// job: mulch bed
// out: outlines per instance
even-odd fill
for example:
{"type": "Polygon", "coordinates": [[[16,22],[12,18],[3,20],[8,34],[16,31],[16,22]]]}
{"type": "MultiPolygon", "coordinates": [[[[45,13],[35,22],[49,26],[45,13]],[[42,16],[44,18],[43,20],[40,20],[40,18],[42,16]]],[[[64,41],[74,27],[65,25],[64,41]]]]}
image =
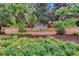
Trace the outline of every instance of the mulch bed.
{"type": "MultiPolygon", "coordinates": [[[[51,35],[54,37],[60,40],[67,41],[74,41],[79,43],[79,36],[75,35],[51,35]]],[[[34,37],[40,37],[38,36],[31,36],[34,37]]],[[[40,36],[43,37],[47,37],[45,36],[40,36]]]]}
{"type": "Polygon", "coordinates": [[[61,40],[70,41],[74,41],[79,43],[79,36],[73,35],[53,35],[54,37],[61,40]]]}
{"type": "Polygon", "coordinates": [[[5,34],[5,32],[2,32],[0,29],[0,34],[5,34]]]}
{"type": "MultiPolygon", "coordinates": [[[[79,43],[79,36],[75,35],[50,35],[60,40],[69,41],[74,41],[79,43]]],[[[15,35],[19,37],[17,38],[24,37],[29,37],[33,38],[44,37],[49,36],[47,35],[32,35],[28,34],[30,35],[26,34],[7,34],[5,35],[14,36],[15,35]]]]}

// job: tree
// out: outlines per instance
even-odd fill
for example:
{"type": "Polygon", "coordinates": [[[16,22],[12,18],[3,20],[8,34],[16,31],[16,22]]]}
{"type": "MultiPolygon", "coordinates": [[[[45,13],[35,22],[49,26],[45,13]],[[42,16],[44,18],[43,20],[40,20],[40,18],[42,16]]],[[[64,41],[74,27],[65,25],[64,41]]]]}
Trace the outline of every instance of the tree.
{"type": "Polygon", "coordinates": [[[55,14],[60,16],[59,20],[60,19],[61,20],[65,18],[63,17],[68,18],[70,17],[73,18],[71,17],[78,18],[79,14],[79,4],[71,4],[65,7],[61,7],[55,11],[55,14]],[[69,17],[66,17],[67,16],[69,17]]]}
{"type": "Polygon", "coordinates": [[[53,6],[54,4],[54,8],[55,10],[61,8],[61,7],[65,7],[71,5],[70,3],[54,3],[53,6]]]}
{"type": "Polygon", "coordinates": [[[22,23],[23,22],[25,17],[24,16],[25,11],[26,13],[27,5],[25,4],[6,4],[5,6],[10,15],[10,17],[15,17],[16,21],[16,23],[22,23]]]}
{"type": "Polygon", "coordinates": [[[66,16],[69,11],[68,7],[62,7],[58,9],[57,9],[55,13],[55,14],[60,16],[59,19],[60,20],[62,20],[64,16],[66,16]]]}
{"type": "MultiPolygon", "coordinates": [[[[33,6],[35,6],[35,15],[37,16],[39,23],[47,23],[49,19],[48,15],[49,11],[48,6],[47,8],[47,4],[39,3],[37,3],[33,6]]],[[[49,13],[49,15],[50,15],[50,14],[49,13]]]]}
{"type": "Polygon", "coordinates": [[[10,20],[9,14],[7,10],[8,9],[6,9],[4,4],[0,4],[0,28],[3,27],[7,26],[5,27],[10,26],[12,25],[12,22],[10,20]]]}
{"type": "Polygon", "coordinates": [[[27,11],[25,15],[26,21],[27,24],[31,24],[36,23],[38,22],[37,17],[35,14],[35,9],[34,4],[27,4],[27,11]]]}
{"type": "Polygon", "coordinates": [[[35,15],[34,10],[35,12],[33,4],[21,4],[23,3],[19,4],[18,3],[16,4],[0,4],[0,23],[1,25],[0,26],[10,26],[15,25],[15,26],[19,23],[30,24],[28,23],[33,23],[37,22],[37,17],[35,15]]]}

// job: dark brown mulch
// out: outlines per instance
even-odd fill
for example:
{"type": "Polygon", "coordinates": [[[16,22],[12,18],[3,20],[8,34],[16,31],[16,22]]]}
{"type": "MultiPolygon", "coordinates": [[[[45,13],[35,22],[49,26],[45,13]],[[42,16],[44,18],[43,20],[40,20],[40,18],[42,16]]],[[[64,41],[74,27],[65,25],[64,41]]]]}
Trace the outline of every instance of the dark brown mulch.
{"type": "MultiPolygon", "coordinates": [[[[50,35],[60,40],[69,41],[74,41],[79,43],[79,36],[75,35],[50,35]]],[[[29,37],[36,38],[37,36],[37,38],[41,36],[42,37],[46,37],[48,35],[43,36],[45,35],[31,35],[23,34],[25,35],[21,34],[15,34],[19,37],[17,38],[24,37],[29,37]]],[[[10,36],[14,36],[14,34],[11,35],[10,33],[10,36]]],[[[9,35],[7,34],[6,34],[4,35],[9,35]]]]}
{"type": "MultiPolygon", "coordinates": [[[[50,35],[60,40],[69,41],[74,41],[79,43],[79,36],[75,35],[50,35]]],[[[31,37],[40,37],[40,35],[36,35],[34,36],[28,36],[31,37]]],[[[41,37],[45,37],[47,36],[41,35],[41,37]]]]}
{"type": "Polygon", "coordinates": [[[79,43],[79,36],[73,35],[53,35],[55,38],[66,41],[68,40],[69,41],[74,41],[79,43]]]}
{"type": "Polygon", "coordinates": [[[0,29],[0,34],[5,34],[5,32],[2,32],[0,29]]]}

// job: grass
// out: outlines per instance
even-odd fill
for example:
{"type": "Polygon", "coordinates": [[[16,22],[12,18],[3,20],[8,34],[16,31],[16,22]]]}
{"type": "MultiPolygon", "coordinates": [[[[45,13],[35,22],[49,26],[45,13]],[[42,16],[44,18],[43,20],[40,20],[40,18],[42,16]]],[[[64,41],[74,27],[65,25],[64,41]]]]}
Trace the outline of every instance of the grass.
{"type": "Polygon", "coordinates": [[[35,38],[30,38],[22,37],[17,39],[17,38],[13,40],[7,40],[3,42],[0,42],[0,46],[5,47],[5,48],[0,49],[0,55],[3,56],[36,56],[34,55],[39,56],[68,56],[79,55],[79,44],[75,43],[71,41],[64,42],[57,39],[53,37],[49,36],[48,37],[42,38],[43,37],[35,38]]]}
{"type": "Polygon", "coordinates": [[[12,36],[4,35],[0,35],[0,39],[6,40],[9,39],[13,39],[18,37],[16,36],[12,36]]]}

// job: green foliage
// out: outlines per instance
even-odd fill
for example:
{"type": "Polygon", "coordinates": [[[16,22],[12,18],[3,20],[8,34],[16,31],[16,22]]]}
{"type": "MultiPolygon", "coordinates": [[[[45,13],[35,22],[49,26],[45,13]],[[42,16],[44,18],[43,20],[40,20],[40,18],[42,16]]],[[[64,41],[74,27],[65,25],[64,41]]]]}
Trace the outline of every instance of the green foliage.
{"type": "Polygon", "coordinates": [[[28,13],[28,15],[26,17],[26,23],[29,24],[37,23],[37,21],[38,23],[37,18],[34,14],[35,13],[28,13]]]}
{"type": "Polygon", "coordinates": [[[49,20],[44,19],[40,19],[39,22],[40,23],[47,24],[49,20]]]}
{"type": "Polygon", "coordinates": [[[70,19],[66,19],[62,21],[61,20],[53,22],[53,24],[56,28],[57,27],[59,35],[60,34],[64,34],[65,32],[65,27],[71,27],[76,26],[76,21],[77,23],[78,19],[72,18],[70,19]]]}
{"type": "Polygon", "coordinates": [[[24,14],[26,10],[27,7],[26,4],[0,4],[0,27],[5,26],[3,27],[9,26],[7,27],[12,26],[16,26],[17,24],[17,22],[21,22],[24,21],[24,14]]]}
{"type": "Polygon", "coordinates": [[[10,20],[12,24],[10,27],[18,27],[18,24],[16,22],[16,17],[12,16],[10,16],[10,20]]]}
{"type": "Polygon", "coordinates": [[[59,21],[54,21],[53,23],[55,27],[56,25],[56,27],[60,25],[60,23],[63,23],[65,27],[69,27],[76,26],[76,21],[77,23],[78,19],[72,18],[70,19],[66,19],[62,21],[61,20],[59,21]]]}
{"type": "Polygon", "coordinates": [[[0,35],[0,39],[6,39],[4,40],[16,38],[18,36],[10,36],[4,35],[0,35]]]}
{"type": "Polygon", "coordinates": [[[78,18],[79,14],[79,4],[70,4],[69,6],[63,7],[63,6],[58,9],[55,11],[55,15],[59,15],[59,17],[60,15],[59,20],[63,20],[65,18],[63,17],[67,18],[68,19],[70,17],[73,17],[78,18]],[[64,16],[69,16],[67,17],[64,16]]]}
{"type": "MultiPolygon", "coordinates": [[[[5,26],[17,26],[18,23],[23,23],[25,24],[29,23],[27,24],[33,23],[31,24],[35,23],[39,23],[37,22],[42,23],[48,23],[49,20],[54,20],[52,18],[56,15],[58,15],[60,20],[65,20],[63,19],[67,20],[66,19],[71,19],[71,17],[78,18],[79,14],[79,4],[71,4],[67,6],[63,6],[55,10],[51,10],[51,11],[47,8],[47,4],[27,4],[23,3],[25,4],[19,3],[21,4],[15,3],[16,4],[12,3],[14,4],[0,4],[0,27],[5,26]],[[50,13],[54,12],[53,13],[53,14],[50,13]]],[[[68,27],[67,22],[71,23],[71,26],[74,21],[72,23],[70,20],[68,21],[64,21],[67,23],[65,23],[68,27]]],[[[61,5],[60,3],[59,5],[61,5]]],[[[58,18],[57,16],[56,18],[58,18]]]]}
{"type": "Polygon", "coordinates": [[[35,9],[33,4],[28,4],[27,6],[28,10],[27,8],[27,13],[25,15],[26,20],[25,18],[26,22],[26,23],[31,24],[39,22],[38,21],[38,20],[35,14],[35,9]]]}
{"type": "Polygon", "coordinates": [[[0,11],[0,28],[2,26],[6,27],[7,26],[14,26],[12,27],[17,26],[18,26],[18,23],[25,23],[23,24],[30,23],[36,23],[37,22],[37,18],[34,12],[34,9],[33,4],[27,4],[23,3],[25,4],[19,3],[21,4],[15,3],[17,4],[0,4],[0,8],[1,6],[0,11]]]}
{"type": "Polygon", "coordinates": [[[66,7],[62,7],[58,9],[57,9],[55,13],[56,14],[61,16],[65,16],[69,9],[66,7]]]}
{"type": "Polygon", "coordinates": [[[79,4],[73,4],[71,5],[70,6],[69,10],[71,11],[69,11],[72,15],[77,16],[79,15],[78,11],[79,13],[79,4]]]}
{"type": "Polygon", "coordinates": [[[26,38],[22,37],[24,38],[20,38],[17,40],[6,40],[8,41],[3,42],[0,42],[0,46],[5,46],[5,45],[2,45],[6,43],[5,42],[8,44],[6,44],[6,48],[5,48],[1,50],[0,51],[0,55],[5,55],[9,56],[7,55],[11,56],[9,55],[16,56],[36,56],[34,55],[43,56],[52,56],[50,55],[57,56],[68,56],[79,55],[78,51],[79,53],[79,45],[76,43],[69,41],[66,42],[60,41],[53,37],[47,36],[49,37],[43,38],[41,38],[41,37],[37,39],[38,38],[26,38]]]}
{"type": "Polygon", "coordinates": [[[9,14],[7,10],[6,8],[5,10],[5,5],[4,4],[0,4],[0,27],[4,26],[8,26],[12,25],[11,21],[8,19],[10,19],[9,14]]]}
{"type": "Polygon", "coordinates": [[[11,43],[12,45],[12,42],[16,41],[17,37],[18,36],[10,36],[4,35],[0,35],[0,40],[6,40],[2,42],[0,42],[0,46],[2,46],[6,47],[10,45],[11,43]]]}
{"type": "MultiPolygon", "coordinates": [[[[39,3],[40,4],[35,4],[35,8],[34,6],[35,10],[35,14],[37,17],[39,23],[47,23],[48,19],[49,21],[50,19],[49,9],[47,8],[47,4],[43,4],[39,3]]],[[[52,14],[52,13],[51,12],[51,14],[52,14]]]]}
{"type": "Polygon", "coordinates": [[[65,27],[77,26],[76,25],[76,21],[77,23],[78,19],[72,18],[70,19],[65,19],[64,23],[65,27]]]}
{"type": "MultiPolygon", "coordinates": [[[[27,5],[25,4],[21,4],[23,3],[19,4],[6,4],[5,6],[10,15],[10,17],[15,17],[14,21],[15,19],[16,21],[16,23],[20,23],[24,21],[24,13],[25,13],[27,9],[27,5]]],[[[12,18],[11,19],[12,21],[12,18]]]]}
{"type": "Polygon", "coordinates": [[[55,21],[54,20],[53,25],[56,27],[60,26],[60,23],[64,23],[61,21],[55,21]]]}
{"type": "Polygon", "coordinates": [[[12,43],[16,41],[17,40],[5,40],[7,41],[0,42],[0,46],[7,47],[12,44],[12,43]]]}
{"type": "Polygon", "coordinates": [[[65,27],[63,22],[59,21],[58,25],[57,23],[57,28],[58,34],[62,35],[65,34],[65,27]]]}
{"type": "Polygon", "coordinates": [[[19,23],[18,26],[19,24],[19,32],[25,32],[25,27],[23,23],[19,23]]]}

